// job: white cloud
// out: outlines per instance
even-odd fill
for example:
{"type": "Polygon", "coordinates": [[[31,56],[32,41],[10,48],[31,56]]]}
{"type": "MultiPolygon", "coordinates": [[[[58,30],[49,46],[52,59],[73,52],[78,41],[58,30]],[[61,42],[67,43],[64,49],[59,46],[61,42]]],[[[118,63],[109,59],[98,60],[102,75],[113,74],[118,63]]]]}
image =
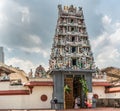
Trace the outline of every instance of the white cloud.
{"type": "Polygon", "coordinates": [[[0,1],[0,26],[1,28],[8,19],[5,13],[4,12],[4,7],[6,2],[7,1],[4,0],[0,1]]]}
{"type": "Polygon", "coordinates": [[[35,35],[29,35],[28,39],[31,39],[32,42],[38,45],[42,44],[41,43],[41,40],[39,36],[35,35]]]}
{"type": "Polygon", "coordinates": [[[114,25],[113,23],[112,25],[112,18],[110,16],[106,15],[105,14],[102,18],[102,23],[104,30],[104,31],[108,32],[109,30],[110,34],[113,30],[114,32],[114,27],[113,29],[114,25]]]}
{"type": "Polygon", "coordinates": [[[104,32],[103,34],[99,36],[95,39],[91,41],[92,45],[92,47],[93,49],[91,50],[95,50],[96,48],[100,48],[98,47],[102,45],[100,44],[104,44],[102,43],[108,38],[106,38],[108,35],[108,33],[104,32]]]}
{"type": "Polygon", "coordinates": [[[120,23],[118,22],[116,23],[115,24],[116,28],[120,28],[120,23]]]}
{"type": "Polygon", "coordinates": [[[29,48],[25,47],[20,48],[24,51],[31,53],[38,53],[42,54],[44,58],[50,57],[49,56],[49,51],[42,49],[39,47],[37,47],[29,48]]]}
{"type": "MultiPolygon", "coordinates": [[[[10,0],[0,0],[0,28],[3,28],[4,26],[8,27],[10,23],[15,24],[13,25],[17,24],[15,25],[21,25],[21,22],[25,24],[26,23],[30,23],[30,12],[28,7],[27,6],[23,6],[16,2],[17,1],[12,0],[8,1],[10,0]]],[[[13,28],[12,26],[11,30],[13,28]]]]}
{"type": "Polygon", "coordinates": [[[21,58],[17,58],[13,57],[15,58],[8,58],[10,59],[6,60],[6,64],[10,66],[11,65],[14,67],[19,67],[20,69],[25,71],[27,75],[29,73],[32,68],[33,74],[35,73],[35,69],[40,65],[41,65],[45,68],[46,72],[48,69],[48,65],[44,64],[46,63],[35,64],[31,61],[27,60],[19,59],[21,58]]]}
{"type": "Polygon", "coordinates": [[[28,8],[29,7],[19,7],[19,10],[21,13],[22,14],[21,21],[22,22],[24,23],[25,22],[29,23],[30,21],[30,12],[28,8]]]}
{"type": "Polygon", "coordinates": [[[8,52],[12,52],[14,50],[12,48],[6,47],[6,48],[8,52]]]}
{"type": "Polygon", "coordinates": [[[120,46],[120,27],[116,28],[116,31],[110,35],[109,39],[111,43],[111,45],[116,46],[120,46]]]}
{"type": "Polygon", "coordinates": [[[14,67],[18,67],[23,70],[27,73],[30,72],[30,69],[36,70],[34,69],[38,66],[32,63],[32,62],[28,60],[24,60],[17,58],[8,58],[10,59],[6,60],[7,65],[12,65],[14,67]]]}
{"type": "Polygon", "coordinates": [[[107,24],[106,25],[110,24],[112,20],[109,16],[105,15],[102,19],[103,24],[107,24]]]}
{"type": "Polygon", "coordinates": [[[0,0],[0,10],[2,10],[7,2],[7,0],[0,0]]]}
{"type": "Polygon", "coordinates": [[[19,48],[23,51],[30,53],[37,53],[38,54],[39,53],[45,58],[49,57],[49,52],[47,48],[46,50],[43,48],[41,48],[42,40],[41,42],[41,37],[40,37],[36,35],[30,35],[27,37],[25,37],[29,40],[27,41],[31,43],[31,46],[30,47],[26,46],[22,46],[19,48]]]}
{"type": "Polygon", "coordinates": [[[105,28],[105,29],[101,35],[97,37],[93,40],[92,39],[92,43],[94,51],[95,52],[97,52],[95,59],[95,61],[100,68],[106,67],[108,66],[112,66],[119,67],[120,65],[120,60],[119,62],[120,54],[120,47],[119,49],[120,45],[120,24],[119,22],[115,23],[112,23],[111,19],[112,21],[111,17],[110,19],[107,15],[105,16],[104,16],[102,20],[103,20],[103,25],[105,28]],[[113,29],[115,30],[112,30],[113,29]]]}
{"type": "Polygon", "coordinates": [[[8,19],[6,15],[0,12],[0,27],[2,27],[8,19]]]}
{"type": "Polygon", "coordinates": [[[96,60],[97,63],[101,68],[109,66],[115,66],[113,65],[117,66],[115,65],[120,64],[118,60],[119,60],[120,56],[120,52],[116,49],[114,47],[106,46],[106,47],[102,49],[104,50],[100,52],[97,57],[96,60]]]}

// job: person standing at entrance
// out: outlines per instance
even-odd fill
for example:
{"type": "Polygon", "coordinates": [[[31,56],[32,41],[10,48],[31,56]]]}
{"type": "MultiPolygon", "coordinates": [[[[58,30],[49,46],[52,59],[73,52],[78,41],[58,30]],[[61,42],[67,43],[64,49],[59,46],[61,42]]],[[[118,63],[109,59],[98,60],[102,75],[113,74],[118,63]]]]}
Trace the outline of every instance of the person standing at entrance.
{"type": "Polygon", "coordinates": [[[95,108],[96,108],[97,99],[93,96],[92,99],[92,107],[95,108]]]}
{"type": "Polygon", "coordinates": [[[53,99],[55,105],[55,109],[57,109],[57,105],[58,101],[56,97],[54,97],[54,101],[53,99]]]}
{"type": "Polygon", "coordinates": [[[79,96],[75,98],[75,102],[74,107],[76,109],[80,108],[80,97],[79,96]]]}

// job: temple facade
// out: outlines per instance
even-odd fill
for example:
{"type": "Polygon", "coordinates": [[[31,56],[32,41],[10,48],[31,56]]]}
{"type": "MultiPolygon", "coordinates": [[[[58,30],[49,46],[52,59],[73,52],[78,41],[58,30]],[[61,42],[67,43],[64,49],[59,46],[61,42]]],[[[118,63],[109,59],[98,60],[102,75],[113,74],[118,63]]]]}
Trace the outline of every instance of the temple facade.
{"type": "Polygon", "coordinates": [[[69,108],[69,109],[74,107],[74,99],[76,96],[80,96],[81,102],[81,107],[84,107],[84,99],[86,96],[86,92],[83,91],[83,88],[82,83],[79,82],[82,80],[86,83],[86,89],[88,90],[89,94],[89,98],[92,98],[92,74],[95,70],[95,66],[94,61],[93,54],[91,50],[91,47],[88,35],[86,28],[83,11],[81,7],[77,8],[72,5],[70,6],[66,6],[62,7],[61,5],[58,5],[58,18],[55,33],[53,40],[52,48],[51,50],[50,61],[49,61],[51,73],[53,76],[54,83],[54,87],[53,96],[58,98],[58,101],[61,107],[65,108],[69,108]],[[65,93],[64,87],[66,87],[67,85],[70,89],[69,96],[65,93]]]}
{"type": "MultiPolygon", "coordinates": [[[[5,65],[4,63],[0,63],[0,101],[1,99],[0,105],[0,109],[28,109],[42,109],[46,110],[55,109],[74,109],[74,103],[75,97],[80,97],[80,108],[84,107],[84,103],[85,97],[92,105],[92,96],[94,95],[98,97],[97,102],[97,106],[108,107],[108,106],[113,107],[120,107],[120,69],[118,68],[110,67],[100,70],[95,66],[93,55],[91,49],[89,38],[87,32],[84,18],[83,11],[81,7],[77,8],[72,5],[70,6],[64,6],[58,5],[58,18],[54,38],[53,36],[53,41],[50,58],[49,63],[49,71],[45,71],[44,67],[40,64],[36,69],[34,74],[31,68],[29,74],[27,74],[22,70],[17,67],[17,68],[10,66],[5,65]],[[57,100],[57,105],[54,104],[54,98],[58,99],[57,100]]],[[[0,47],[0,58],[1,62],[4,62],[4,56],[3,49],[4,48],[0,47]]]]}

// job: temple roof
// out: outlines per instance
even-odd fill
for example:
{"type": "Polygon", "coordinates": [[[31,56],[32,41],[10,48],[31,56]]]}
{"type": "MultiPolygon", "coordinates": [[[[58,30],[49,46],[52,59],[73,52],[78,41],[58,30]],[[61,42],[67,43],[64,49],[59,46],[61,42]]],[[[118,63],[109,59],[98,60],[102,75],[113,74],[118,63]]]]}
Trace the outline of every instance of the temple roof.
{"type": "MultiPolygon", "coordinates": [[[[8,77],[9,75],[8,80],[12,80],[21,79],[22,81],[22,83],[24,83],[28,82],[28,78],[25,72],[24,71],[17,68],[15,68],[11,66],[5,65],[7,64],[0,63],[0,76],[2,77],[7,75],[8,77]]],[[[1,80],[6,80],[6,78],[2,78],[1,80]]]]}
{"type": "Polygon", "coordinates": [[[53,86],[53,81],[31,81],[27,83],[23,86],[53,86]]]}
{"type": "Polygon", "coordinates": [[[15,71],[11,68],[8,66],[2,63],[0,63],[0,74],[3,73],[10,74],[11,73],[15,73],[15,71]]]}
{"type": "Polygon", "coordinates": [[[111,83],[107,82],[92,82],[92,86],[111,86],[111,83]]]}
{"type": "Polygon", "coordinates": [[[107,81],[114,83],[114,84],[119,83],[120,79],[120,68],[112,67],[108,67],[101,70],[101,71],[106,73],[107,75],[107,81]]]}

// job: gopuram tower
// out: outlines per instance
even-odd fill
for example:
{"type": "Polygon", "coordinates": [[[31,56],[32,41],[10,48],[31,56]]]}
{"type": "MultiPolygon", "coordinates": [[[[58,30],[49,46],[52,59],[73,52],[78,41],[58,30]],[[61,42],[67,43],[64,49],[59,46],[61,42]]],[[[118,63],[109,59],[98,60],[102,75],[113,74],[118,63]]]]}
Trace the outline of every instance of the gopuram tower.
{"type": "Polygon", "coordinates": [[[68,108],[73,108],[73,103],[75,96],[79,96],[81,100],[81,107],[84,107],[84,98],[87,96],[83,90],[83,88],[82,84],[79,80],[84,80],[86,83],[87,93],[92,93],[92,72],[93,74],[95,68],[93,55],[91,49],[90,43],[84,19],[83,11],[81,7],[77,8],[72,5],[70,6],[66,6],[62,7],[61,5],[58,5],[58,18],[55,33],[53,40],[49,64],[50,69],[53,76],[54,84],[53,98],[55,97],[58,99],[59,109],[68,108]],[[69,96],[65,91],[65,87],[69,87],[69,96]]]}

